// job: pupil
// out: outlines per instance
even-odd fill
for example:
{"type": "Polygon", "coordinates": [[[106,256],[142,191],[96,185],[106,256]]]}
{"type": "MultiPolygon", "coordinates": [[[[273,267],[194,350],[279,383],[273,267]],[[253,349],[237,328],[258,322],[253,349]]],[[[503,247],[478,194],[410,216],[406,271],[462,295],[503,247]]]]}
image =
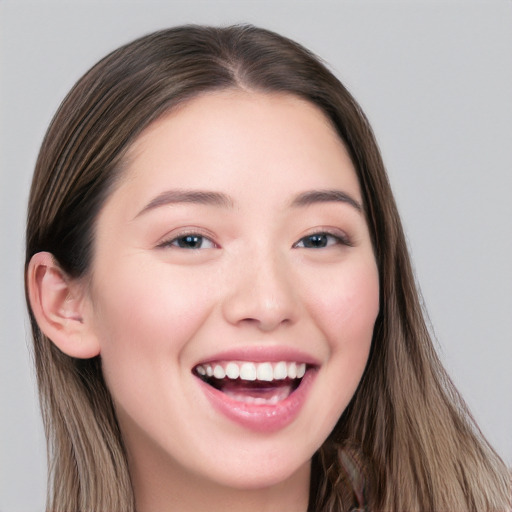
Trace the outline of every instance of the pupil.
{"type": "Polygon", "coordinates": [[[327,242],[327,236],[325,235],[319,234],[317,235],[312,235],[306,238],[305,245],[306,247],[315,248],[322,248],[326,246],[327,242]]]}
{"type": "Polygon", "coordinates": [[[201,236],[193,235],[188,235],[179,239],[178,245],[181,247],[186,248],[194,248],[192,249],[200,248],[202,242],[202,238],[201,236]]]}

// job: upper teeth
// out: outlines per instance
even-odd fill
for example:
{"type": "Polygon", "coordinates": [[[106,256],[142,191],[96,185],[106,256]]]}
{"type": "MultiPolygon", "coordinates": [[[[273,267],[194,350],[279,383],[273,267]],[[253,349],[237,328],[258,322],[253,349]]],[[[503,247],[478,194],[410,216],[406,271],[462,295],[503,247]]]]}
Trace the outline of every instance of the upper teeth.
{"type": "Polygon", "coordinates": [[[306,363],[286,362],[283,361],[275,363],[267,362],[257,363],[228,361],[230,362],[208,363],[199,365],[195,368],[198,374],[202,376],[213,377],[220,379],[228,378],[233,379],[239,378],[243,380],[252,381],[268,381],[301,378],[303,377],[306,371],[306,363]]]}

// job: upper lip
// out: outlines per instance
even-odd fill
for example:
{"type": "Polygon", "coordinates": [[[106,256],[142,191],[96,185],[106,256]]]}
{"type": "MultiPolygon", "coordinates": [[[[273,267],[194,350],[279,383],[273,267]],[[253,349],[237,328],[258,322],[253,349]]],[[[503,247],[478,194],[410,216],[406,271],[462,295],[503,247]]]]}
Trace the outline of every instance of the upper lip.
{"type": "Polygon", "coordinates": [[[283,361],[292,362],[305,363],[311,366],[320,366],[319,360],[310,354],[294,347],[286,346],[279,346],[257,345],[259,346],[242,347],[238,347],[221,351],[205,357],[195,363],[194,368],[199,365],[219,361],[230,361],[265,362],[278,362],[283,361]]]}

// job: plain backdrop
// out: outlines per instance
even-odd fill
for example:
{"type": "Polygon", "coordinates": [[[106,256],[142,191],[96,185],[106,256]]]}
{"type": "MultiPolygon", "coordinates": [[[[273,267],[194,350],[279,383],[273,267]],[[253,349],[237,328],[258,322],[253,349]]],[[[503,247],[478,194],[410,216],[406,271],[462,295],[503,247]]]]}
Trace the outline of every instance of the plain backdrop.
{"type": "Polygon", "coordinates": [[[512,466],[512,76],[512,1],[455,2],[280,1],[100,1],[33,2],[0,0],[0,343],[0,512],[32,512],[43,510],[46,478],[44,437],[40,421],[29,348],[30,342],[22,285],[24,217],[31,175],[42,136],[57,106],[75,81],[97,60],[116,47],[153,30],[184,23],[228,24],[249,21],[296,39],[324,58],[361,104],[376,131],[405,226],[419,284],[438,343],[440,355],[488,439],[512,466]]]}

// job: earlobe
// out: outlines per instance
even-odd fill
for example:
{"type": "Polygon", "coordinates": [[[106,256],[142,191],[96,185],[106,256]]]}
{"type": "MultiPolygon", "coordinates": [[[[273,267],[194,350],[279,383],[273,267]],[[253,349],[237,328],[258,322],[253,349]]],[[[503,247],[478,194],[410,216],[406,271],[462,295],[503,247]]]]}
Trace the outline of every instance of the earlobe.
{"type": "Polygon", "coordinates": [[[46,252],[41,252],[34,255],[31,260],[27,272],[27,282],[29,298],[33,313],[40,328],[47,337],[63,352],[72,357],[81,358],[90,358],[99,354],[100,350],[99,343],[91,327],[86,308],[84,294],[82,286],[68,277],[56,262],[53,256],[46,252]]]}

